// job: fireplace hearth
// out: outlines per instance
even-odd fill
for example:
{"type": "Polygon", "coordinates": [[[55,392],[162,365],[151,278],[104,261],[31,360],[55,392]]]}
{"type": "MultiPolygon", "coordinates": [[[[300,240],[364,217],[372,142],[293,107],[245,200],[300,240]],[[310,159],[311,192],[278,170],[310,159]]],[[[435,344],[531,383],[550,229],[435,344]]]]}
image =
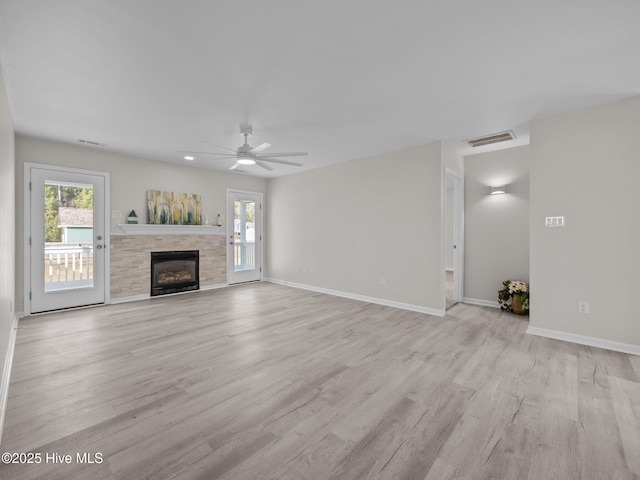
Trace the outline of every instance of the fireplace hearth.
{"type": "Polygon", "coordinates": [[[199,250],[192,250],[190,251],[177,251],[151,252],[151,296],[155,296],[190,291],[199,289],[199,250]]]}

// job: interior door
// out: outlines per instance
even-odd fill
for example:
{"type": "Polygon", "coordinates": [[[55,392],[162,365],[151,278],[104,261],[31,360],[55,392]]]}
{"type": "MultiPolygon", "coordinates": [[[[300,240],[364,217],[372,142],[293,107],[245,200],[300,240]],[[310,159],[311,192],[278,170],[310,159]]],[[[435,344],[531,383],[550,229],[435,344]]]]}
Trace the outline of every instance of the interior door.
{"type": "Polygon", "coordinates": [[[57,167],[44,167],[26,166],[25,175],[29,180],[29,208],[28,237],[29,259],[28,300],[31,313],[96,304],[105,303],[106,278],[105,268],[107,252],[105,206],[105,190],[106,176],[57,167]]]}
{"type": "Polygon", "coordinates": [[[227,201],[228,208],[227,217],[227,228],[228,250],[227,256],[228,266],[228,284],[234,284],[262,280],[262,194],[234,191],[229,190],[227,201]]]}

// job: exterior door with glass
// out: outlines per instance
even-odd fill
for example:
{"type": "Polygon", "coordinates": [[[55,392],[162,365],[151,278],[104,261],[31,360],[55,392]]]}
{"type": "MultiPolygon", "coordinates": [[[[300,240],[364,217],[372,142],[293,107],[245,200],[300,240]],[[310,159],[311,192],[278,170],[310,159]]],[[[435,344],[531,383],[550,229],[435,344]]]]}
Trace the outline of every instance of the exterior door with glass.
{"type": "Polygon", "coordinates": [[[228,190],[227,202],[228,207],[227,218],[227,228],[228,250],[227,258],[228,264],[228,284],[234,284],[262,280],[262,194],[228,190]]]}
{"type": "Polygon", "coordinates": [[[105,293],[107,285],[105,267],[108,254],[106,237],[107,223],[105,216],[105,190],[108,185],[108,174],[86,173],[80,170],[56,167],[25,165],[25,177],[28,182],[27,200],[24,204],[30,218],[26,225],[25,236],[29,253],[26,260],[29,264],[25,271],[29,273],[25,288],[25,303],[26,313],[34,313],[80,306],[104,303],[107,297],[105,293]]]}

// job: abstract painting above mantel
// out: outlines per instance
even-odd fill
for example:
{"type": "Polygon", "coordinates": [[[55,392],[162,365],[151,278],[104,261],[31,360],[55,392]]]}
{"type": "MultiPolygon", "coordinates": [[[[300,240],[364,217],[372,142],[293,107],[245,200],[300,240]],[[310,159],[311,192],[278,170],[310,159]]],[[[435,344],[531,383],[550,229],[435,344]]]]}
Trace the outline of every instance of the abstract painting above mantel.
{"type": "Polygon", "coordinates": [[[167,192],[155,190],[147,190],[147,220],[148,224],[164,225],[201,225],[201,196],[197,194],[190,194],[175,192],[167,192]]]}

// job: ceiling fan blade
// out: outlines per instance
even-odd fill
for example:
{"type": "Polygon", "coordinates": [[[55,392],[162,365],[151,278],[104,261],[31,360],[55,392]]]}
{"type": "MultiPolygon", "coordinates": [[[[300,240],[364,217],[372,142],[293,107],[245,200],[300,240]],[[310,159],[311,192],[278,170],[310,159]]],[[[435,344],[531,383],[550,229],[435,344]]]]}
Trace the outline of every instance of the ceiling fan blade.
{"type": "Polygon", "coordinates": [[[250,153],[258,153],[271,147],[271,144],[267,142],[265,142],[255,147],[250,150],[250,153]]]}
{"type": "Polygon", "coordinates": [[[269,171],[272,171],[273,169],[274,168],[270,166],[259,160],[255,160],[256,164],[257,165],[269,171]]]}
{"type": "Polygon", "coordinates": [[[215,146],[231,152],[236,153],[236,150],[216,144],[207,141],[203,141],[203,142],[213,146],[215,146]]]}
{"type": "Polygon", "coordinates": [[[201,155],[215,155],[232,156],[228,153],[206,152],[197,151],[175,151],[178,153],[198,154],[201,155]]]}
{"type": "Polygon", "coordinates": [[[259,157],[256,161],[270,162],[294,166],[303,166],[303,164],[298,163],[284,160],[269,158],[263,157],[259,157]]]}
{"type": "Polygon", "coordinates": [[[234,165],[229,168],[229,170],[236,170],[239,166],[240,168],[240,164],[239,163],[235,163],[234,165]]]}
{"type": "Polygon", "coordinates": [[[306,152],[286,152],[282,153],[272,153],[266,154],[263,156],[258,155],[259,159],[261,156],[262,158],[267,157],[279,157],[286,156],[284,157],[291,156],[306,156],[309,154],[306,152]]]}

